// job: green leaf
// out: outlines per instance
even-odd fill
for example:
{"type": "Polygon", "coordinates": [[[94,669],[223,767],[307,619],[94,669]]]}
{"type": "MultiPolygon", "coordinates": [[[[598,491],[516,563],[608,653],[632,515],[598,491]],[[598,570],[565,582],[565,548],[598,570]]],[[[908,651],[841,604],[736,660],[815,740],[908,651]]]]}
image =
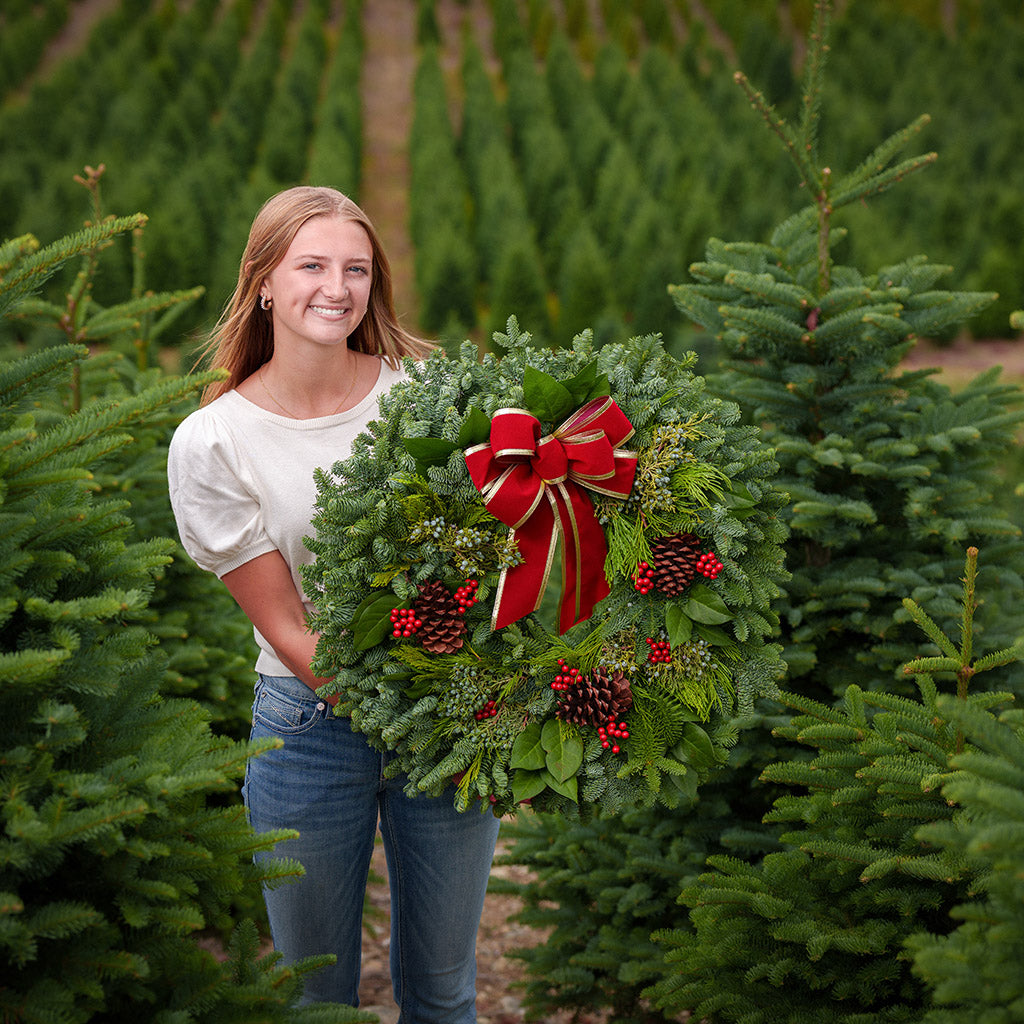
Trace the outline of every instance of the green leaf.
{"type": "Polygon", "coordinates": [[[532,722],[515,738],[510,757],[510,768],[537,770],[545,767],[546,755],[541,742],[541,728],[539,723],[532,722]]]}
{"type": "Polygon", "coordinates": [[[406,450],[422,465],[444,465],[453,451],[459,446],[454,443],[440,438],[424,437],[402,438],[406,450]]]}
{"type": "Polygon", "coordinates": [[[678,604],[673,603],[666,608],[665,623],[670,646],[674,648],[689,641],[693,630],[693,623],[678,604]]]}
{"type": "Polygon", "coordinates": [[[524,403],[529,411],[541,421],[559,423],[575,408],[573,396],[565,386],[549,375],[528,365],[524,371],[523,389],[524,403]]]}
{"type": "Polygon", "coordinates": [[[578,736],[571,733],[563,736],[563,728],[558,720],[550,719],[544,723],[541,737],[542,745],[546,753],[545,765],[555,779],[563,783],[575,775],[583,761],[583,742],[578,736]]]}
{"type": "Polygon", "coordinates": [[[732,481],[729,489],[723,495],[723,502],[735,518],[742,519],[754,514],[757,510],[757,501],[745,485],[737,481],[732,481]]]}
{"type": "Polygon", "coordinates": [[[573,408],[577,408],[598,397],[610,395],[610,383],[607,375],[597,373],[597,360],[595,359],[572,378],[564,382],[565,387],[572,397],[574,404],[573,408]]]}
{"type": "Polygon", "coordinates": [[[706,732],[698,724],[687,722],[683,728],[683,736],[672,749],[672,756],[691,767],[697,772],[705,771],[714,765],[715,759],[714,747],[706,732]]]}
{"type": "Polygon", "coordinates": [[[736,642],[730,635],[720,628],[698,622],[694,624],[694,630],[699,637],[714,646],[729,647],[731,648],[736,646],[736,642]]]}
{"type": "Polygon", "coordinates": [[[471,406],[468,410],[459,431],[457,447],[466,448],[489,441],[491,422],[487,415],[475,406],[471,406]]]}
{"type": "Polygon", "coordinates": [[[432,691],[433,687],[430,679],[421,679],[403,690],[403,695],[412,700],[417,700],[425,696],[432,691]]]}
{"type": "Polygon", "coordinates": [[[667,774],[668,781],[686,798],[691,801],[696,799],[698,787],[698,777],[696,772],[692,771],[688,771],[685,775],[667,774]]]}
{"type": "Polygon", "coordinates": [[[549,751],[557,748],[561,744],[560,722],[556,719],[549,719],[543,723],[541,735],[542,746],[545,751],[549,751]]]}
{"type": "Polygon", "coordinates": [[[512,787],[513,799],[518,803],[532,798],[544,790],[547,784],[540,771],[534,771],[518,769],[512,781],[512,787]]]}
{"type": "Polygon", "coordinates": [[[540,773],[542,779],[549,788],[562,795],[578,803],[578,787],[577,778],[574,776],[564,781],[558,780],[548,769],[543,769],[540,773]]]}
{"type": "Polygon", "coordinates": [[[370,594],[356,609],[350,626],[353,636],[353,645],[357,651],[363,651],[381,642],[393,628],[390,618],[390,612],[400,604],[392,592],[370,594]]]}
{"type": "Polygon", "coordinates": [[[683,606],[683,610],[692,620],[711,625],[720,624],[728,621],[733,617],[722,599],[708,587],[702,584],[697,584],[691,588],[688,599],[683,606]]]}

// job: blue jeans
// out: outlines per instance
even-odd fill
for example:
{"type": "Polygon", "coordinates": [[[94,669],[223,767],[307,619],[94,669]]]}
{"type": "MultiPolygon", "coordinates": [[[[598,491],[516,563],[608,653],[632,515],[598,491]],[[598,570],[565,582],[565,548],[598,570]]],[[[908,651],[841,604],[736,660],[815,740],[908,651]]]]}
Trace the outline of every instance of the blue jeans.
{"type": "Polygon", "coordinates": [[[489,811],[456,812],[451,790],[437,798],[405,796],[405,776],[384,780],[383,770],[391,756],[375,750],[296,677],[259,677],[254,694],[252,738],[280,737],[285,746],[249,760],[243,792],[250,821],[257,832],[280,828],[296,828],[302,835],[278,844],[270,856],[295,858],[306,871],[300,881],[264,891],[274,945],[288,963],[317,953],[336,953],[337,963],[314,973],[308,979],[304,999],[358,1006],[363,903],[372,851],[379,818],[390,882],[391,906],[390,970],[401,1024],[475,1024],[476,939],[499,823],[489,811]]]}

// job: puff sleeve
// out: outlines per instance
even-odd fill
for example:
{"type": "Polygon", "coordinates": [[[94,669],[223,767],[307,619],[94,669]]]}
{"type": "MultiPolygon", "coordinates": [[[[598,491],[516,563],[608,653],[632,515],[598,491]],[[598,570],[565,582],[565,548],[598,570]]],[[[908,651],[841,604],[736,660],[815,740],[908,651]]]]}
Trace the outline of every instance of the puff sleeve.
{"type": "Polygon", "coordinates": [[[255,482],[228,423],[207,407],[188,415],[175,432],[168,451],[168,478],[170,498],[182,545],[196,563],[220,577],[250,560],[275,549],[276,545],[268,535],[255,482]]]}

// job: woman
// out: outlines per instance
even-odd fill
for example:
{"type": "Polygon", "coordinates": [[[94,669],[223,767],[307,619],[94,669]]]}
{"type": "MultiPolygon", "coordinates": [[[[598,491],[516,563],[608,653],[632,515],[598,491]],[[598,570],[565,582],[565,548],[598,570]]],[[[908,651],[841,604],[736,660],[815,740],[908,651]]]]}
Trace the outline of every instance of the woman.
{"type": "Polygon", "coordinates": [[[327,681],[309,668],[318,638],[306,629],[310,603],[302,591],[299,567],[313,558],[306,548],[315,497],[314,469],[347,457],[353,439],[377,413],[379,396],[401,378],[400,357],[422,357],[431,347],[400,328],[394,312],[389,265],[369,219],[350,199],[329,188],[298,187],[271,197],[254,219],[235,291],[211,339],[212,365],[227,368],[229,377],[209,387],[201,407],[180,425],[170,447],[168,466],[171,499],[183,545],[198,564],[219,576],[253,624],[258,648],[252,738],[279,737],[284,746],[250,761],[243,793],[255,831],[298,829],[300,836],[277,845],[274,855],[298,859],[306,871],[301,881],[265,891],[273,941],[289,962],[315,953],[336,953],[337,963],[311,976],[305,999],[358,1005],[361,918],[370,858],[379,819],[389,871],[392,906],[391,973],[401,1024],[470,1024],[475,1021],[475,940],[498,827],[493,815],[455,812],[451,796],[411,799],[402,794],[405,778],[384,779],[386,759],[330,710],[338,697],[319,698],[315,690],[327,681]]]}

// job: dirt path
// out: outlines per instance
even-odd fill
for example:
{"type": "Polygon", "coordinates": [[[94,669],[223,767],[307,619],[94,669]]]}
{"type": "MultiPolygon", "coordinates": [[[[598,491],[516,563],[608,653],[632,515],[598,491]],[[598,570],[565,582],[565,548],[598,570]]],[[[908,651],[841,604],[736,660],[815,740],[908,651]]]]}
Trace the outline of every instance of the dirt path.
{"type": "Polygon", "coordinates": [[[359,200],[380,235],[391,265],[394,289],[399,315],[406,326],[415,327],[417,306],[414,279],[413,249],[408,229],[409,171],[407,145],[413,113],[413,87],[417,58],[415,35],[416,5],[406,0],[373,0],[364,6],[364,30],[366,42],[362,87],[363,105],[363,176],[359,200]]]}
{"type": "Polygon", "coordinates": [[[994,366],[1002,367],[1002,381],[1024,387],[1024,337],[1016,340],[1011,339],[974,340],[963,336],[947,346],[940,347],[927,342],[920,342],[907,356],[902,365],[910,369],[940,367],[939,380],[953,388],[965,383],[982,372],[994,366]]]}

